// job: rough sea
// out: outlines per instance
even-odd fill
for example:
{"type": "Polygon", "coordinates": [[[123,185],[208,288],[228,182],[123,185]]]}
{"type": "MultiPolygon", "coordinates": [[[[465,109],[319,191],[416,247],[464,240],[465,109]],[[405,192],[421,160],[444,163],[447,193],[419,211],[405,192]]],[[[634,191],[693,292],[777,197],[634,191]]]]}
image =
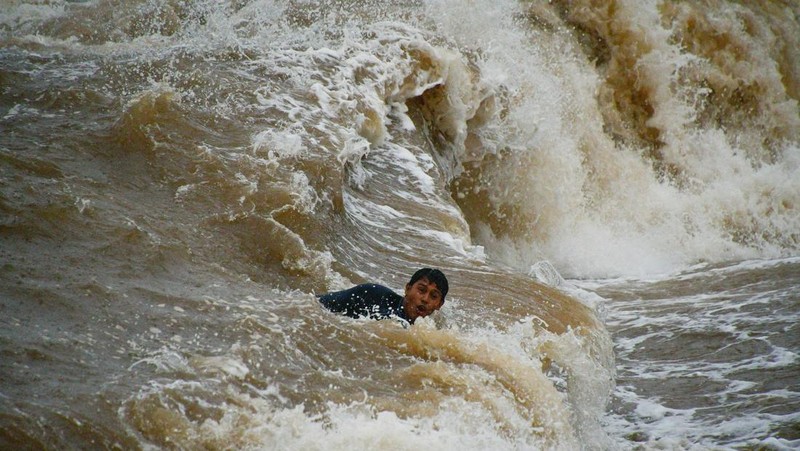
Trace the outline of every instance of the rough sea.
{"type": "Polygon", "coordinates": [[[0,0],[0,449],[351,450],[800,450],[800,6],[795,0],[417,0],[407,1],[203,0],[0,0]],[[373,281],[401,292],[412,273],[420,267],[439,267],[449,278],[450,291],[441,311],[414,324],[344,318],[321,308],[315,295],[373,281]]]}

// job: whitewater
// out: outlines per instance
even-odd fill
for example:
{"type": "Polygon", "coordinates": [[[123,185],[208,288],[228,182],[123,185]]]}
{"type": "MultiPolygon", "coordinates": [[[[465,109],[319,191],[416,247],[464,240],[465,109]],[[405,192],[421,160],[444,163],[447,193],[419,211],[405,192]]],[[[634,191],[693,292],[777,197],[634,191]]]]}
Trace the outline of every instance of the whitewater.
{"type": "Polygon", "coordinates": [[[789,450],[800,446],[800,8],[795,2],[573,0],[537,1],[362,1],[0,0],[0,449],[545,449],[549,450],[752,449],[789,450]],[[408,327],[394,321],[354,320],[321,308],[315,295],[373,281],[400,291],[419,267],[439,267],[451,282],[443,310],[408,327]]]}

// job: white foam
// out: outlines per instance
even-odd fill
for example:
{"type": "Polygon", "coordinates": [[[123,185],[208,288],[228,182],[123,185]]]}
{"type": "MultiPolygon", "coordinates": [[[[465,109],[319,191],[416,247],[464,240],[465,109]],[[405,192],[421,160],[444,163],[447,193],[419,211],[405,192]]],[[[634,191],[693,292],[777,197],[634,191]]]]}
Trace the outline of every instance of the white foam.
{"type": "Polygon", "coordinates": [[[604,123],[596,93],[601,80],[594,67],[584,61],[567,34],[536,34],[536,39],[528,39],[528,31],[509,21],[507,12],[519,7],[515,2],[485,5],[480,18],[458,2],[441,1],[429,4],[430,14],[437,18],[439,27],[465,46],[492,50],[477,61],[489,90],[513,92],[506,118],[482,136],[484,147],[510,149],[509,163],[482,177],[498,207],[509,203],[531,217],[536,239],[495,236],[486,229],[479,230],[480,241],[491,255],[524,270],[545,258],[570,277],[602,277],[670,273],[690,266],[701,260],[715,262],[791,255],[798,247],[791,234],[800,227],[792,206],[800,203],[800,180],[797,176],[800,147],[795,143],[777,143],[758,152],[778,156],[770,160],[751,157],[752,152],[737,144],[737,131],[694,126],[707,90],[702,86],[687,85],[678,79],[686,69],[699,65],[701,59],[672,43],[671,30],[663,26],[657,2],[635,3],[623,2],[620,6],[632,30],[637,30],[649,50],[637,66],[641,82],[650,88],[655,111],[648,124],[664,133],[664,161],[679,167],[686,186],[666,180],[654,171],[643,150],[627,148],[614,143],[603,129],[604,123]],[[736,238],[744,230],[745,240],[736,238]]]}
{"type": "Polygon", "coordinates": [[[280,160],[300,157],[304,152],[303,138],[297,133],[286,130],[282,131],[270,130],[266,130],[253,137],[253,149],[256,154],[260,154],[266,152],[267,158],[271,160],[280,160]]]}
{"type": "Polygon", "coordinates": [[[41,23],[64,15],[66,10],[67,1],[54,1],[37,3],[12,2],[4,4],[3,11],[0,15],[0,24],[10,28],[20,33],[24,30],[31,30],[41,23]]]}
{"type": "MultiPolygon", "coordinates": [[[[779,425],[791,424],[793,414],[776,415],[757,406],[791,405],[800,397],[794,388],[768,388],[771,384],[758,375],[764,372],[784,373],[796,367],[799,358],[795,350],[784,348],[780,330],[781,324],[796,324],[800,316],[785,309],[786,296],[793,288],[782,284],[781,270],[766,271],[786,265],[796,265],[798,260],[793,257],[768,261],[746,261],[724,267],[697,266],[691,272],[643,281],[609,281],[605,289],[629,291],[640,295],[607,302],[609,328],[614,332],[620,378],[635,386],[618,385],[614,395],[626,406],[624,415],[611,414],[606,420],[609,432],[618,438],[635,432],[644,447],[658,448],[677,446],[688,449],[710,447],[734,448],[757,444],[779,425]],[[694,380],[711,382],[693,404],[678,393],[675,398],[656,387],[662,381],[694,380]],[[753,274],[760,274],[756,283],[733,283],[727,291],[708,292],[706,286],[718,287],[721,280],[752,280],[753,274]],[[682,297],[672,297],[663,289],[666,283],[694,287],[682,297]],[[649,283],[654,283],[655,293],[668,295],[658,299],[648,296],[649,283]],[[676,409],[666,407],[674,402],[691,407],[676,409]],[[647,344],[656,344],[653,350],[646,348],[647,344]],[[681,348],[683,344],[688,348],[685,354],[681,348]]],[[[775,440],[779,448],[792,443],[788,440],[775,440]]]]}

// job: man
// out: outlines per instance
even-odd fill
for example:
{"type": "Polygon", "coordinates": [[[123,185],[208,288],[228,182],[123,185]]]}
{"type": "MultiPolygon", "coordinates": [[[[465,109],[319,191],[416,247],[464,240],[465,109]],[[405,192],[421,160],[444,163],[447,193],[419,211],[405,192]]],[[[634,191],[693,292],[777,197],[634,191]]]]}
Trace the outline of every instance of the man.
{"type": "Polygon", "coordinates": [[[324,294],[319,297],[319,301],[330,310],[353,318],[368,317],[374,319],[382,319],[394,317],[399,318],[411,324],[418,318],[428,316],[441,308],[448,290],[448,283],[444,274],[439,269],[424,268],[415,272],[406,286],[402,297],[387,287],[376,284],[362,284],[346,290],[324,294]]]}

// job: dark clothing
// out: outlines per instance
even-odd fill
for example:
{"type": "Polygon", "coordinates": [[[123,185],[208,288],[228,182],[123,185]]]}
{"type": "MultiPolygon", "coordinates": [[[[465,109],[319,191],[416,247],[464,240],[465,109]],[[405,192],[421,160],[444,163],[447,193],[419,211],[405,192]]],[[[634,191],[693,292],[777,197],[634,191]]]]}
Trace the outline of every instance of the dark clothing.
{"type": "Polygon", "coordinates": [[[324,294],[318,297],[321,304],[331,311],[353,318],[367,317],[373,319],[384,319],[394,317],[410,322],[403,309],[404,298],[385,286],[374,284],[362,284],[346,290],[324,294]]]}

